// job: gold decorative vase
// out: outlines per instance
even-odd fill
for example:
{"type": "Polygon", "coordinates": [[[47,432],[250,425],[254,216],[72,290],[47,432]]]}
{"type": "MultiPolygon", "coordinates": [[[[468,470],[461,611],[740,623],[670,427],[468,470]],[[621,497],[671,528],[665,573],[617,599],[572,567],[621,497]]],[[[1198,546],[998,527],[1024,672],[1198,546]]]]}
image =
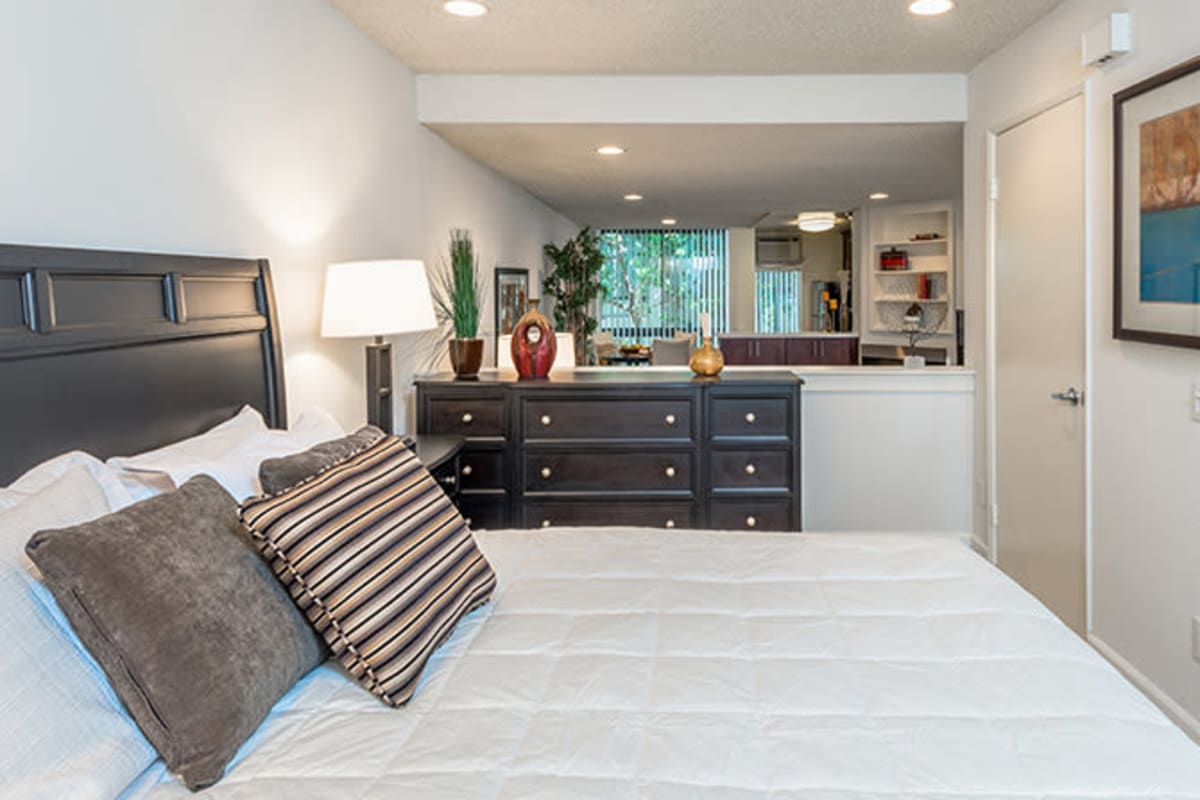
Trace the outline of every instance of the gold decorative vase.
{"type": "Polygon", "coordinates": [[[715,377],[724,369],[724,358],[720,350],[712,346],[712,336],[703,337],[703,345],[692,353],[689,363],[690,368],[698,377],[715,377]]]}

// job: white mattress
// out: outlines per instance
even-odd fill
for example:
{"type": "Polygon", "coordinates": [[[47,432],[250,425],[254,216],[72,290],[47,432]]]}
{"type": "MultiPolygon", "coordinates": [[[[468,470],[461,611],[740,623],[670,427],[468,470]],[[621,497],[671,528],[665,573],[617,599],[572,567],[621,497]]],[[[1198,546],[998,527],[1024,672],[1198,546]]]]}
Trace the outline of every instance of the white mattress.
{"type": "MultiPolygon", "coordinates": [[[[495,603],[469,617],[431,663],[416,697],[406,709],[390,710],[328,665],[311,674],[274,712],[211,796],[234,798],[649,798],[657,799],[830,798],[1200,798],[1200,750],[1101,658],[1020,588],[959,543],[910,536],[800,535],[578,529],[479,534],[501,578],[495,603]]],[[[126,794],[157,799],[190,796],[157,767],[126,794]]]]}

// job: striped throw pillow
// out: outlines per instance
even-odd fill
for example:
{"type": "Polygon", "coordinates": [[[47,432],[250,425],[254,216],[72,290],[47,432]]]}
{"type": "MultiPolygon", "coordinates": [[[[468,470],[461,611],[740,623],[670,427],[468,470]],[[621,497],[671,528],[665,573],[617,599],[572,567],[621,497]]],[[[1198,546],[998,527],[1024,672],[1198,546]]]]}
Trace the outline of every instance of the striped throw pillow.
{"type": "Polygon", "coordinates": [[[488,600],[496,584],[495,575],[457,510],[411,449],[396,437],[386,437],[304,482],[275,495],[248,500],[240,508],[241,520],[305,616],[356,680],[392,707],[409,701],[426,662],[463,616],[488,600]]]}

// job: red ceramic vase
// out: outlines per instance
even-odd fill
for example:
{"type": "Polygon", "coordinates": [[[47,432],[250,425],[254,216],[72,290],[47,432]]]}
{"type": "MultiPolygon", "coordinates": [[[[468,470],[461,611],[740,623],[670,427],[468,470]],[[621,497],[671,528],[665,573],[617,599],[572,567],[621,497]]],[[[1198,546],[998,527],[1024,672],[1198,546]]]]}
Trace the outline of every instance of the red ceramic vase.
{"type": "Polygon", "coordinates": [[[539,310],[531,309],[521,317],[513,331],[511,349],[513,364],[522,379],[547,377],[556,357],[557,345],[555,334],[549,320],[539,310]]]}

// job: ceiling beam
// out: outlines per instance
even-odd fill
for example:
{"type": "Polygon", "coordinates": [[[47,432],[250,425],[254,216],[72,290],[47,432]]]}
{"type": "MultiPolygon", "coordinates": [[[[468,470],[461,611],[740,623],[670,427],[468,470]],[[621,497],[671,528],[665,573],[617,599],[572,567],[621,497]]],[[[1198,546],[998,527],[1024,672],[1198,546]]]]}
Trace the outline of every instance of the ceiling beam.
{"type": "Polygon", "coordinates": [[[965,122],[967,115],[967,80],[963,74],[898,75],[706,76],[590,76],[426,74],[417,76],[418,116],[422,123],[629,124],[861,124],[965,122]]]}

